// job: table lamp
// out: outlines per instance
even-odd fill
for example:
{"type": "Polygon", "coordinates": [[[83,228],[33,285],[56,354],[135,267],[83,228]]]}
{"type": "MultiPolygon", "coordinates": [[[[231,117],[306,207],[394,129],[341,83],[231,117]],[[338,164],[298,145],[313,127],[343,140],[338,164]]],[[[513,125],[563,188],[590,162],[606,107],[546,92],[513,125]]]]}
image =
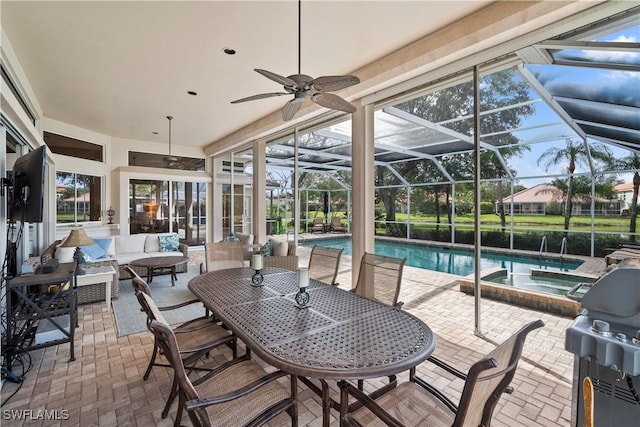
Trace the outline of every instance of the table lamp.
{"type": "Polygon", "coordinates": [[[82,260],[82,255],[81,246],[88,246],[94,244],[94,242],[86,233],[83,229],[72,229],[69,235],[65,241],[59,247],[75,247],[76,249],[73,256],[76,264],[76,272],[79,276],[85,274],[85,271],[80,268],[80,264],[82,260]]]}

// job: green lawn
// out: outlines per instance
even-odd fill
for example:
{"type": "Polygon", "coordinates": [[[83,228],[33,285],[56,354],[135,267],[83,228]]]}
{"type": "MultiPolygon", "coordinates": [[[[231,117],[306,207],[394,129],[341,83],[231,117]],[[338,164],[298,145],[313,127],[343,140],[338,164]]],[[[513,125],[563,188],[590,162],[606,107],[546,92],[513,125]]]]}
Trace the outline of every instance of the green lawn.
{"type": "MultiPolygon", "coordinates": [[[[514,227],[520,228],[527,227],[538,227],[546,229],[552,229],[562,230],[564,226],[564,217],[559,215],[514,215],[514,227]]],[[[629,217],[611,216],[596,216],[594,221],[596,231],[611,232],[628,232],[629,228],[629,217]]],[[[588,216],[575,216],[571,218],[570,229],[589,229],[591,226],[591,218],[588,216]]],[[[500,226],[500,216],[493,214],[482,214],[480,223],[484,226],[500,226]]],[[[421,215],[411,214],[411,222],[415,225],[422,222],[429,223],[435,223],[436,219],[435,215],[421,215]]],[[[475,218],[473,214],[457,215],[455,221],[457,225],[474,224],[475,218]]],[[[407,215],[402,213],[396,213],[396,219],[399,223],[407,220],[407,215]]],[[[507,227],[510,227],[511,222],[511,218],[507,215],[506,222],[507,227]]],[[[442,224],[447,221],[446,215],[441,217],[442,224]]]]}

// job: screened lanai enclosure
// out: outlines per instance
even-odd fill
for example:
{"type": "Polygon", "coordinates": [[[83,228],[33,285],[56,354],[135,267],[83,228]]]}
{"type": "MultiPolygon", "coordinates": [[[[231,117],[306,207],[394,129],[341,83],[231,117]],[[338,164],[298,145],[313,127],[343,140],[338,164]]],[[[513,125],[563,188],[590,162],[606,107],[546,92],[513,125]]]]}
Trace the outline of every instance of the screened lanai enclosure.
{"type": "MultiPolygon", "coordinates": [[[[551,251],[559,251],[564,239],[567,253],[596,256],[619,243],[638,240],[636,223],[640,162],[640,40],[639,11],[574,31],[462,71],[442,75],[375,105],[374,117],[375,211],[376,235],[457,243],[474,243],[476,209],[480,210],[482,245],[537,251],[543,238],[551,251]],[[477,163],[475,155],[476,146],[481,154],[477,163]]],[[[336,216],[349,232],[351,224],[352,178],[352,128],[351,120],[345,117],[300,126],[294,131],[274,137],[266,143],[266,207],[269,234],[311,233],[314,220],[319,217],[326,225],[336,216]],[[295,230],[295,204],[299,200],[299,228],[295,230]]],[[[242,165],[235,179],[251,177],[254,172],[254,152],[251,146],[220,157],[242,165]]],[[[317,232],[331,232],[330,227],[317,232]]]]}

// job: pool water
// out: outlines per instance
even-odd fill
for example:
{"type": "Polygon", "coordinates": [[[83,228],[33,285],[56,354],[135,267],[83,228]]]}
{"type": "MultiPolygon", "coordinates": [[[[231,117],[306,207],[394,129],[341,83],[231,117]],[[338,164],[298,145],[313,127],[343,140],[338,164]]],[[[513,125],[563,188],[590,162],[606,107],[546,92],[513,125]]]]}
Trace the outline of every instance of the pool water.
{"type": "MultiPolygon", "coordinates": [[[[580,262],[543,259],[489,252],[481,252],[481,270],[498,268],[506,269],[508,275],[494,282],[507,285],[563,295],[569,289],[580,280],[574,281],[543,277],[530,277],[530,269],[571,272],[579,266],[580,262]]],[[[375,240],[375,254],[406,258],[406,265],[446,273],[462,276],[473,275],[475,261],[474,252],[469,250],[436,247],[407,243],[391,242],[375,240]]],[[[351,240],[346,237],[336,239],[326,239],[302,242],[301,246],[312,247],[314,244],[344,249],[345,254],[351,254],[351,240]]]]}
{"type": "MultiPolygon", "coordinates": [[[[578,282],[584,281],[584,279],[563,279],[551,277],[538,277],[522,273],[515,273],[499,278],[495,278],[488,280],[494,283],[525,289],[544,292],[552,293],[560,295],[565,295],[567,290],[571,288],[578,282]]],[[[586,292],[586,289],[577,295],[580,296],[586,292]]]]}

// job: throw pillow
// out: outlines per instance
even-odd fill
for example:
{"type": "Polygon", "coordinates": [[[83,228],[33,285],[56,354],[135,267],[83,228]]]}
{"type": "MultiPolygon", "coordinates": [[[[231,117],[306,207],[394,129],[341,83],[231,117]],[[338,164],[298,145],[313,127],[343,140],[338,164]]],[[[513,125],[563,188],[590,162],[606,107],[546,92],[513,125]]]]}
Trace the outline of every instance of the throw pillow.
{"type": "Polygon", "coordinates": [[[272,251],[274,256],[287,256],[288,250],[288,242],[286,241],[277,240],[273,240],[272,245],[273,249],[272,251]]]}
{"type": "Polygon", "coordinates": [[[176,234],[171,234],[173,235],[158,236],[159,243],[161,252],[170,252],[177,251],[179,247],[179,236],[176,234]]]}
{"type": "Polygon", "coordinates": [[[272,247],[271,242],[269,239],[260,249],[260,253],[263,257],[266,256],[272,256],[272,247]]]}
{"type": "Polygon", "coordinates": [[[83,254],[83,262],[90,262],[104,257],[106,253],[100,246],[94,243],[93,245],[84,246],[80,247],[83,254]]]}
{"type": "Polygon", "coordinates": [[[113,239],[111,238],[94,238],[93,240],[104,252],[105,253],[103,257],[108,257],[110,254],[110,252],[113,247],[113,239]]]}

